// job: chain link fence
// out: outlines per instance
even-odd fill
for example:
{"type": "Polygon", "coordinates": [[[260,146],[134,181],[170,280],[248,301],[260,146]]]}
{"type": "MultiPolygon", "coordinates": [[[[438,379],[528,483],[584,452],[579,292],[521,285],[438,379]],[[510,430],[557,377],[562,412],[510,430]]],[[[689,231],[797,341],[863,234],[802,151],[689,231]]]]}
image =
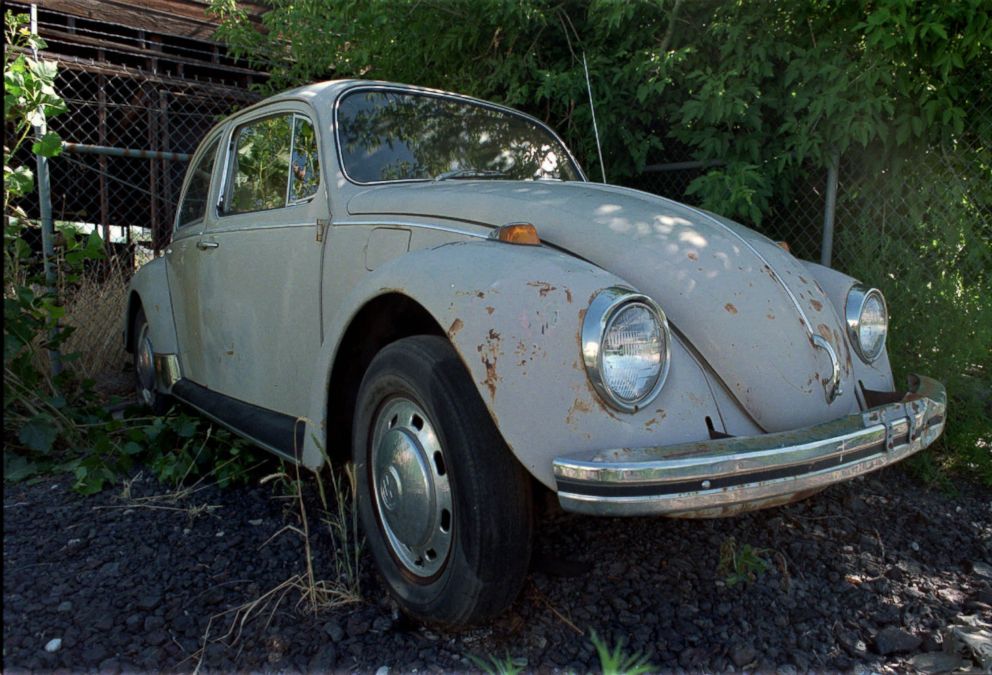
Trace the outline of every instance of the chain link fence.
{"type": "MultiPolygon", "coordinates": [[[[65,323],[74,328],[63,349],[80,356],[68,365],[85,377],[120,369],[126,362],[119,331],[126,304],[125,288],[133,270],[168,242],[188,158],[205,134],[222,118],[258,99],[252,92],[230,86],[164,76],[111,64],[102,64],[62,55],[43,54],[58,63],[56,89],[65,101],[67,111],[49,120],[49,129],[59,134],[67,146],[63,153],[49,162],[52,212],[56,230],[63,241],[69,232],[85,236],[96,230],[107,246],[108,260],[88,267],[83,274],[67,280],[64,263],[59,265],[58,291],[66,310],[65,323]],[[154,159],[131,156],[132,150],[154,153],[154,159]]],[[[38,192],[19,203],[30,219],[40,218],[38,192]]],[[[28,153],[17,161],[33,162],[28,153]]]]}

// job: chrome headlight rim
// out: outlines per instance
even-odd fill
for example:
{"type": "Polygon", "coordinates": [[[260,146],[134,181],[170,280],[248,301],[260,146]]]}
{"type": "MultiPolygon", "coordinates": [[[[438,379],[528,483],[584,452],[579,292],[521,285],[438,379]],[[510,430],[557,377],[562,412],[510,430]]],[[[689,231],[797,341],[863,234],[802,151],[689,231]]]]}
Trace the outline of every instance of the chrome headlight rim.
{"type": "Polygon", "coordinates": [[[599,291],[592,300],[583,320],[581,339],[583,360],[590,382],[603,401],[616,410],[627,413],[636,413],[656,398],[667,380],[671,358],[671,334],[666,315],[659,305],[648,296],[625,287],[611,287],[599,291]],[[626,400],[616,395],[604,380],[602,344],[608,328],[621,311],[633,305],[643,306],[652,313],[660,328],[664,341],[661,369],[654,383],[648,392],[636,400],[626,400]]]}
{"type": "Polygon", "coordinates": [[[876,361],[885,350],[888,331],[888,310],[884,295],[877,288],[865,286],[861,284],[855,284],[848,293],[845,309],[845,319],[847,327],[849,341],[853,349],[864,362],[870,364],[876,361]],[[861,318],[866,304],[871,297],[877,298],[881,304],[885,320],[885,332],[877,350],[873,353],[866,353],[862,348],[860,333],[861,329],[861,318]]]}

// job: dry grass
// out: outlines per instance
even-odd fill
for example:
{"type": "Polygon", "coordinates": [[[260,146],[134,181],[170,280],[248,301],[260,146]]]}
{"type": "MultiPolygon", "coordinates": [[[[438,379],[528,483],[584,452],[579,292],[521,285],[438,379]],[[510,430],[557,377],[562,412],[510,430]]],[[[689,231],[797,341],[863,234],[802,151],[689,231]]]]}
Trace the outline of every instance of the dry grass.
{"type": "Polygon", "coordinates": [[[122,342],[121,333],[127,302],[127,288],[131,272],[124,261],[108,261],[109,269],[103,279],[98,275],[89,273],[81,275],[79,283],[64,290],[66,314],[62,324],[76,328],[63,346],[63,354],[79,353],[78,357],[66,363],[80,376],[87,378],[94,378],[101,374],[119,372],[128,359],[122,342]]]}
{"type": "Polygon", "coordinates": [[[288,472],[283,471],[264,477],[261,482],[277,481],[290,487],[291,497],[298,511],[299,524],[287,524],[262,543],[263,547],[285,533],[295,534],[301,538],[304,546],[305,571],[294,575],[254,599],[210,617],[200,650],[192,656],[197,659],[194,675],[200,671],[208,644],[222,642],[232,646],[238,643],[247,624],[264,616],[264,627],[268,627],[279,608],[291,597],[295,596],[294,610],[313,614],[362,601],[360,589],[360,561],[362,545],[357,530],[357,505],[355,501],[355,479],[353,467],[349,465],[342,471],[344,477],[339,476],[328,463],[325,468],[331,475],[330,484],[335,505],[330,505],[319,473],[315,473],[323,514],[321,521],[327,528],[334,544],[333,579],[319,579],[314,567],[310,530],[299,465],[295,463],[288,472]],[[211,639],[210,634],[215,621],[229,621],[226,633],[211,639]]]}

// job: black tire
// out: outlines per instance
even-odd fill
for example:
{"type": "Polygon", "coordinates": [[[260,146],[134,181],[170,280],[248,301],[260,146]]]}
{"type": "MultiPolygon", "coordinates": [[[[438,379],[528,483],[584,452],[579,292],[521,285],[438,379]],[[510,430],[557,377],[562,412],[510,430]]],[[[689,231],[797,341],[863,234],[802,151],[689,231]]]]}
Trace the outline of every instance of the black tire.
{"type": "Polygon", "coordinates": [[[172,405],[172,398],[158,391],[156,387],[156,376],[152,357],[154,353],[149,326],[143,308],[139,308],[134,318],[132,329],[133,343],[132,347],[134,363],[136,395],[139,403],[151,409],[152,413],[156,415],[164,415],[172,405]]]}
{"type": "MultiPolygon", "coordinates": [[[[406,613],[424,623],[451,628],[482,622],[499,614],[515,600],[521,589],[529,567],[533,527],[530,477],[509,451],[452,346],[441,337],[417,336],[393,342],[376,355],[365,374],[358,394],[353,433],[353,450],[361,520],[372,554],[391,594],[406,613]],[[391,489],[385,477],[394,467],[382,457],[401,458],[388,442],[378,442],[373,452],[373,438],[379,428],[381,438],[415,431],[394,426],[398,418],[391,412],[409,404],[426,414],[426,427],[441,446],[443,467],[433,464],[425,473],[435,475],[437,499],[416,501],[414,509],[399,510],[410,504],[408,496],[394,497],[407,488],[391,489]],[[452,506],[447,518],[450,534],[445,534],[443,508],[439,521],[425,523],[426,536],[436,538],[444,559],[422,556],[419,564],[434,568],[418,569],[415,550],[389,538],[395,536],[389,518],[404,520],[422,504],[441,503],[445,497],[452,506]],[[373,481],[374,466],[379,467],[377,483],[373,481]],[[384,505],[393,499],[393,508],[384,505]]],[[[429,442],[410,446],[421,450],[438,447],[429,442]]],[[[415,527],[396,530],[408,534],[415,527]]]]}

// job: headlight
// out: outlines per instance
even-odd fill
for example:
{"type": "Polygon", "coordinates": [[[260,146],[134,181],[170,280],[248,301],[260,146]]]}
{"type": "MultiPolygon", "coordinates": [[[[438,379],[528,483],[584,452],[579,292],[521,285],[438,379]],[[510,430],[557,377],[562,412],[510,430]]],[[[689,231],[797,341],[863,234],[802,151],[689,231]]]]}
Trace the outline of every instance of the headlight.
{"type": "Polygon", "coordinates": [[[597,294],[585,316],[582,331],[583,359],[591,382],[601,397],[614,408],[626,412],[635,412],[655,398],[663,386],[669,368],[670,354],[670,333],[665,314],[655,302],[648,297],[623,288],[608,288],[597,294]]]}
{"type": "Polygon", "coordinates": [[[887,332],[888,319],[885,301],[880,291],[876,289],[867,289],[860,285],[856,285],[849,291],[845,310],[849,339],[858,355],[867,363],[871,363],[877,359],[884,349],[887,332]]]}

